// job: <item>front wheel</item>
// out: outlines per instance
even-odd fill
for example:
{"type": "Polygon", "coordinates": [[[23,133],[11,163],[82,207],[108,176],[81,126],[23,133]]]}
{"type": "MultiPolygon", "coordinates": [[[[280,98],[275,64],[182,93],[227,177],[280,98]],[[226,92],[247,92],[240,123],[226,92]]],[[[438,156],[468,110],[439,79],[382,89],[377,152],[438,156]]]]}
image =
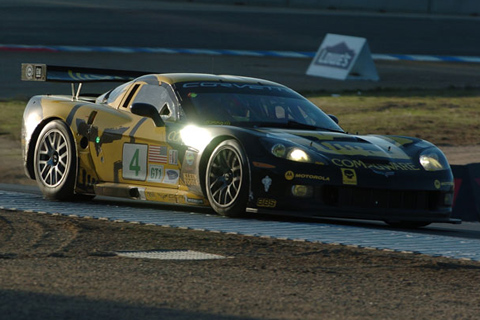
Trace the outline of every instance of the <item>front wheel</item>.
{"type": "Polygon", "coordinates": [[[246,216],[246,207],[248,199],[249,181],[249,176],[248,167],[244,153],[238,142],[234,140],[226,140],[219,144],[212,153],[208,162],[205,181],[206,193],[209,201],[212,207],[218,214],[230,217],[239,217],[246,216]]]}
{"type": "Polygon", "coordinates": [[[74,195],[74,189],[76,174],[76,157],[74,141],[70,131],[65,123],[59,120],[55,120],[48,123],[43,129],[40,134],[35,147],[34,164],[35,176],[37,183],[45,198],[55,200],[66,200],[71,199],[74,195]]]}

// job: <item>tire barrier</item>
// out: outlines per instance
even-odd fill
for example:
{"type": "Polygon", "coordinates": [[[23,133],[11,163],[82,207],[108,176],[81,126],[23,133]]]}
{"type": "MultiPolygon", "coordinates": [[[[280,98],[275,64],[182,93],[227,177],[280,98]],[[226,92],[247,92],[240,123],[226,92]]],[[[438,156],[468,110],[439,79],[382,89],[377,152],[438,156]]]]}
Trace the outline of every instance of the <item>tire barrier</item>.
{"type": "Polygon", "coordinates": [[[462,221],[480,221],[480,163],[473,163],[475,164],[461,165],[452,165],[451,167],[453,172],[455,183],[454,204],[452,217],[462,219],[462,221]]]}

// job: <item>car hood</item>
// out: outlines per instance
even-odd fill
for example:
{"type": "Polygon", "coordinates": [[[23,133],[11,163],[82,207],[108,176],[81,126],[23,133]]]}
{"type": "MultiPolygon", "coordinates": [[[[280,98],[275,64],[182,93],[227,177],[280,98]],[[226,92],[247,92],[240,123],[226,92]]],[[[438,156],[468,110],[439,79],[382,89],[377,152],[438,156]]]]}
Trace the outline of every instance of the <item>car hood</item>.
{"type": "Polygon", "coordinates": [[[267,128],[257,129],[268,137],[267,138],[274,140],[282,140],[286,142],[290,142],[322,155],[327,158],[364,158],[372,160],[376,159],[386,161],[409,161],[419,148],[412,147],[419,142],[425,143],[423,147],[434,146],[419,139],[396,136],[362,135],[353,135],[341,133],[318,131],[291,130],[267,128]]]}

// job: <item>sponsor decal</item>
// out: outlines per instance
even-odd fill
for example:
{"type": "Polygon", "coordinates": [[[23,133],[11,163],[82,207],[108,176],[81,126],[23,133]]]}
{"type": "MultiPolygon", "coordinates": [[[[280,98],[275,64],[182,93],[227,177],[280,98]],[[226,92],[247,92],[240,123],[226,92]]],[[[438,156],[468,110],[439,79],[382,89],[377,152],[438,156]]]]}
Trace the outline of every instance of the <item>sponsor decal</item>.
{"type": "Polygon", "coordinates": [[[147,179],[148,181],[153,182],[161,183],[163,179],[164,175],[164,166],[162,165],[149,165],[148,170],[149,171],[147,179]]]}
{"type": "Polygon", "coordinates": [[[164,202],[173,203],[177,203],[176,195],[174,194],[168,193],[170,194],[163,194],[155,192],[147,191],[145,191],[146,200],[153,201],[164,202]]]}
{"type": "Polygon", "coordinates": [[[399,171],[415,171],[422,170],[416,166],[412,163],[400,162],[389,162],[385,164],[368,164],[361,160],[339,159],[331,159],[332,163],[337,166],[346,168],[365,169],[369,169],[381,171],[392,171],[390,172],[399,171]]]}
{"type": "Polygon", "coordinates": [[[179,143],[181,142],[181,136],[179,131],[171,131],[168,133],[167,140],[168,142],[179,143]]]}
{"type": "Polygon", "coordinates": [[[268,176],[266,176],[261,180],[263,185],[264,185],[264,188],[265,192],[268,192],[270,187],[272,183],[272,179],[268,176]]]}
{"type": "Polygon", "coordinates": [[[231,122],[229,121],[222,121],[212,120],[208,120],[204,122],[206,123],[204,124],[211,125],[231,125],[231,122]]]}
{"type": "Polygon", "coordinates": [[[256,205],[259,207],[265,207],[272,208],[276,207],[277,203],[277,201],[273,199],[263,198],[259,198],[257,201],[256,205]]]}
{"type": "Polygon", "coordinates": [[[22,79],[31,80],[45,80],[45,73],[46,67],[47,66],[43,65],[22,64],[22,72],[24,72],[24,77],[23,75],[22,79]]]}
{"type": "Polygon", "coordinates": [[[35,66],[35,79],[40,80],[38,79],[42,79],[44,78],[44,74],[43,69],[41,66],[35,66]]]}
{"type": "Polygon", "coordinates": [[[179,171],[178,170],[168,169],[166,170],[165,171],[165,175],[163,181],[163,183],[170,184],[178,184],[179,175],[179,171]]]}
{"type": "Polygon", "coordinates": [[[186,202],[188,203],[195,204],[199,205],[204,203],[203,199],[192,198],[186,197],[186,202]]]}
{"type": "Polygon", "coordinates": [[[33,65],[27,65],[25,69],[25,75],[28,80],[34,79],[33,78],[33,76],[35,72],[34,73],[34,69],[33,65]]]}
{"type": "Polygon", "coordinates": [[[140,144],[132,144],[126,143],[123,145],[122,162],[122,175],[123,179],[138,180],[145,181],[147,174],[147,152],[148,146],[140,144]]]}
{"type": "Polygon", "coordinates": [[[292,171],[287,171],[285,174],[285,179],[288,180],[292,180],[295,178],[304,179],[308,179],[324,181],[330,181],[330,177],[328,177],[317,175],[300,173],[296,173],[296,174],[292,171]]]}
{"type": "Polygon", "coordinates": [[[295,134],[295,135],[308,139],[312,141],[332,141],[335,139],[335,135],[333,134],[313,133],[309,132],[305,133],[300,132],[296,133],[295,134]]]}
{"type": "Polygon", "coordinates": [[[295,176],[294,172],[292,171],[287,171],[285,174],[285,179],[288,180],[293,180],[295,176]]]}
{"type": "Polygon", "coordinates": [[[148,149],[148,162],[155,163],[161,163],[166,164],[168,159],[168,150],[167,146],[160,146],[150,145],[148,149]]]}
{"type": "Polygon", "coordinates": [[[210,82],[207,81],[203,82],[196,82],[184,83],[182,87],[185,88],[200,88],[198,87],[207,88],[231,88],[240,89],[259,90],[268,91],[285,92],[289,92],[291,91],[287,88],[276,86],[260,85],[254,84],[236,83],[214,82],[210,82]]]}
{"type": "Polygon", "coordinates": [[[193,186],[199,186],[200,183],[199,182],[198,176],[196,174],[188,173],[184,173],[183,176],[183,181],[184,181],[186,185],[193,186]]]}
{"type": "Polygon", "coordinates": [[[296,175],[295,173],[295,178],[306,179],[318,180],[325,181],[330,181],[330,177],[326,177],[317,175],[307,174],[297,173],[296,175]]]}
{"type": "Polygon", "coordinates": [[[349,69],[351,63],[355,56],[355,51],[349,48],[346,43],[343,41],[335,45],[326,47],[321,49],[319,53],[315,62],[316,66],[317,65],[340,68],[341,69],[349,69]]]}
{"type": "Polygon", "coordinates": [[[454,186],[454,182],[450,181],[446,182],[441,182],[441,186],[452,186],[452,187],[454,186]]]}
{"type": "Polygon", "coordinates": [[[185,155],[185,159],[186,163],[188,166],[192,166],[194,163],[196,158],[196,154],[190,151],[186,151],[185,155]]]}
{"type": "Polygon", "coordinates": [[[391,149],[388,153],[373,146],[368,146],[352,145],[347,143],[343,144],[337,143],[323,142],[312,145],[320,152],[332,154],[338,154],[352,156],[356,156],[377,157],[381,158],[404,159],[410,159],[410,157],[399,149],[391,149]]]}
{"type": "Polygon", "coordinates": [[[342,178],[343,184],[350,185],[357,185],[357,178],[356,173],[354,169],[342,168],[341,167],[342,174],[342,178]]]}
{"type": "Polygon", "coordinates": [[[168,163],[171,165],[178,165],[178,151],[176,150],[169,150],[169,158],[168,163]]]}

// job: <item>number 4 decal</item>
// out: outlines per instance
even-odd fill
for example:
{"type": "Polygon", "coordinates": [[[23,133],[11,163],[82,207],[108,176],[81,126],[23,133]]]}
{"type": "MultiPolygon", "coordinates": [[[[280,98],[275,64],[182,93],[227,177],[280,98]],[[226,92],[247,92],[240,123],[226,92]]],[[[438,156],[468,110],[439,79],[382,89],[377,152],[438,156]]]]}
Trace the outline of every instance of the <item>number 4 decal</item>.
{"type": "Polygon", "coordinates": [[[123,146],[122,169],[123,175],[123,179],[138,180],[145,180],[147,172],[147,156],[148,146],[140,144],[133,144],[125,143],[123,146]]]}

